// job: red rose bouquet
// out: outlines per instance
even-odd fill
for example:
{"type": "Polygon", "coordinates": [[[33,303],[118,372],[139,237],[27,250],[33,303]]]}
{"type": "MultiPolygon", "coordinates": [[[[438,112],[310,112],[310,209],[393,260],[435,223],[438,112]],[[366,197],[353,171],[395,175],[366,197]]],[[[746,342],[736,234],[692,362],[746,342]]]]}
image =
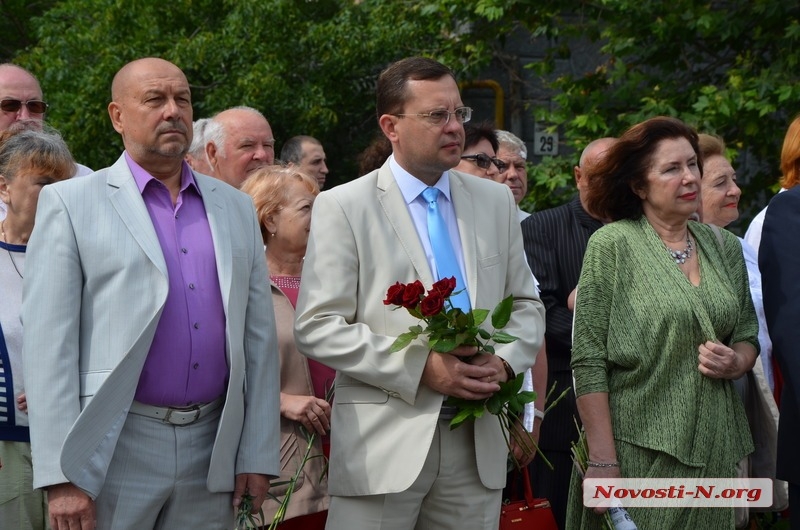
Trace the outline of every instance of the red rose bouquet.
{"type": "MultiPolygon", "coordinates": [[[[493,343],[505,344],[514,342],[517,338],[500,330],[509,322],[513,306],[513,296],[509,296],[500,302],[491,313],[492,332],[481,326],[489,316],[489,309],[473,309],[466,313],[452,304],[450,298],[456,287],[455,277],[440,279],[427,292],[419,280],[407,284],[397,283],[388,288],[384,304],[405,308],[410,314],[425,323],[425,327],[419,324],[410,327],[408,331],[398,336],[392,345],[391,352],[401,351],[421,335],[426,336],[431,350],[447,354],[459,346],[476,346],[481,353],[495,354],[493,343]]],[[[535,401],[536,393],[528,391],[521,391],[524,376],[521,372],[515,379],[500,384],[500,390],[486,400],[471,400],[449,397],[445,404],[455,406],[460,410],[450,422],[451,430],[466,421],[482,417],[486,411],[498,416],[507,444],[511,435],[523,447],[531,449],[525,439],[518,440],[514,424],[523,412],[525,404],[535,401]]]]}

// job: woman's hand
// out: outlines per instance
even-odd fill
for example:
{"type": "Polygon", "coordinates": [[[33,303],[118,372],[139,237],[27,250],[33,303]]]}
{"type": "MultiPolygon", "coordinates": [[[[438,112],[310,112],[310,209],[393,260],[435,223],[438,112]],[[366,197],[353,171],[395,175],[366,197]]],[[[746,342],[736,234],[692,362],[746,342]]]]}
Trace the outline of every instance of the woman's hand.
{"type": "Polygon", "coordinates": [[[756,357],[755,347],[748,343],[736,343],[731,348],[718,342],[708,341],[698,346],[698,369],[704,375],[711,378],[728,379],[737,379],[753,367],[756,357]]]}
{"type": "Polygon", "coordinates": [[[300,422],[311,433],[315,432],[321,435],[327,434],[330,430],[331,405],[327,401],[312,396],[281,393],[280,400],[281,415],[293,421],[300,422]]]}
{"type": "MultiPolygon", "coordinates": [[[[617,479],[621,478],[620,467],[588,467],[584,475],[584,479],[617,479]]],[[[598,515],[604,513],[609,508],[605,507],[596,507],[592,510],[598,515]]]]}

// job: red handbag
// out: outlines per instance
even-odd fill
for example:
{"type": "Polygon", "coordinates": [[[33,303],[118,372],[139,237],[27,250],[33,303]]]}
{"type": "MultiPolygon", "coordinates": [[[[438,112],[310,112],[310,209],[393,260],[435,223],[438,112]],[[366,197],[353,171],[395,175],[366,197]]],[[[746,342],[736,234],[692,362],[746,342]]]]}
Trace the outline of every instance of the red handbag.
{"type": "Polygon", "coordinates": [[[521,471],[524,489],[524,499],[505,503],[501,507],[499,530],[558,530],[550,503],[546,498],[534,498],[527,465],[521,471]]]}

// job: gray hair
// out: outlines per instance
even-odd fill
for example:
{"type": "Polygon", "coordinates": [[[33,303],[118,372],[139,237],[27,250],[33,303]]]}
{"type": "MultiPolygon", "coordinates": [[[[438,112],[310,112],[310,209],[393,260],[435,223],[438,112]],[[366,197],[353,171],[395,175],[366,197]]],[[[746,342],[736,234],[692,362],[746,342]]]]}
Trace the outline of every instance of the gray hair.
{"type": "Polygon", "coordinates": [[[0,173],[8,180],[15,178],[20,169],[32,166],[45,171],[58,180],[62,180],[70,177],[75,173],[76,165],[68,148],[61,136],[55,129],[43,131],[29,129],[19,130],[8,130],[0,133],[0,173]]]}
{"type": "Polygon", "coordinates": [[[527,160],[527,148],[524,142],[520,138],[508,131],[502,130],[496,130],[497,138],[500,148],[505,148],[513,151],[517,151],[522,158],[527,160]]]}
{"type": "Polygon", "coordinates": [[[322,145],[320,141],[313,137],[305,135],[299,135],[293,137],[286,141],[282,148],[280,155],[281,160],[286,163],[300,164],[303,157],[303,151],[302,146],[305,141],[317,145],[322,145]]]}
{"type": "Polygon", "coordinates": [[[201,159],[205,157],[205,150],[207,134],[207,128],[211,121],[209,118],[202,118],[193,122],[193,139],[188,151],[188,154],[196,160],[201,159]]]}
{"type": "Polygon", "coordinates": [[[254,108],[246,106],[236,106],[219,112],[214,117],[210,119],[205,128],[205,139],[204,146],[210,143],[214,143],[219,153],[223,153],[225,142],[227,138],[227,132],[219,121],[217,120],[218,116],[224,112],[231,110],[241,110],[250,112],[262,118],[266,121],[266,117],[258,110],[254,108]]]}

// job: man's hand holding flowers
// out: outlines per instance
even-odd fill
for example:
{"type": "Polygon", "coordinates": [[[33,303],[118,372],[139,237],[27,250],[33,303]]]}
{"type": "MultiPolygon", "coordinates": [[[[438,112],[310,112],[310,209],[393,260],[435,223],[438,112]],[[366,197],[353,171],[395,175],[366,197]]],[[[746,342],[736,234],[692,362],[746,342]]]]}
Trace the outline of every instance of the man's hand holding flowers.
{"type": "Polygon", "coordinates": [[[455,278],[445,278],[435,283],[427,292],[420,281],[405,284],[397,283],[389,287],[384,304],[403,307],[412,315],[426,324],[425,329],[420,325],[411,326],[408,332],[402,333],[392,345],[391,351],[396,352],[404,349],[421,335],[426,336],[431,351],[427,357],[421,380],[423,384],[448,397],[446,404],[458,407],[458,412],[450,423],[451,430],[466,421],[482,417],[486,411],[498,417],[507,443],[513,441],[532,452],[528,437],[520,437],[513,427],[525,404],[535,400],[535,392],[520,391],[523,383],[523,373],[510,380],[513,373],[501,357],[496,356],[492,342],[503,344],[512,343],[517,338],[499,330],[509,322],[514,301],[512,295],[501,301],[491,313],[492,332],[481,327],[489,315],[487,309],[474,309],[465,313],[450,302],[449,298],[456,286],[455,278]]]}

